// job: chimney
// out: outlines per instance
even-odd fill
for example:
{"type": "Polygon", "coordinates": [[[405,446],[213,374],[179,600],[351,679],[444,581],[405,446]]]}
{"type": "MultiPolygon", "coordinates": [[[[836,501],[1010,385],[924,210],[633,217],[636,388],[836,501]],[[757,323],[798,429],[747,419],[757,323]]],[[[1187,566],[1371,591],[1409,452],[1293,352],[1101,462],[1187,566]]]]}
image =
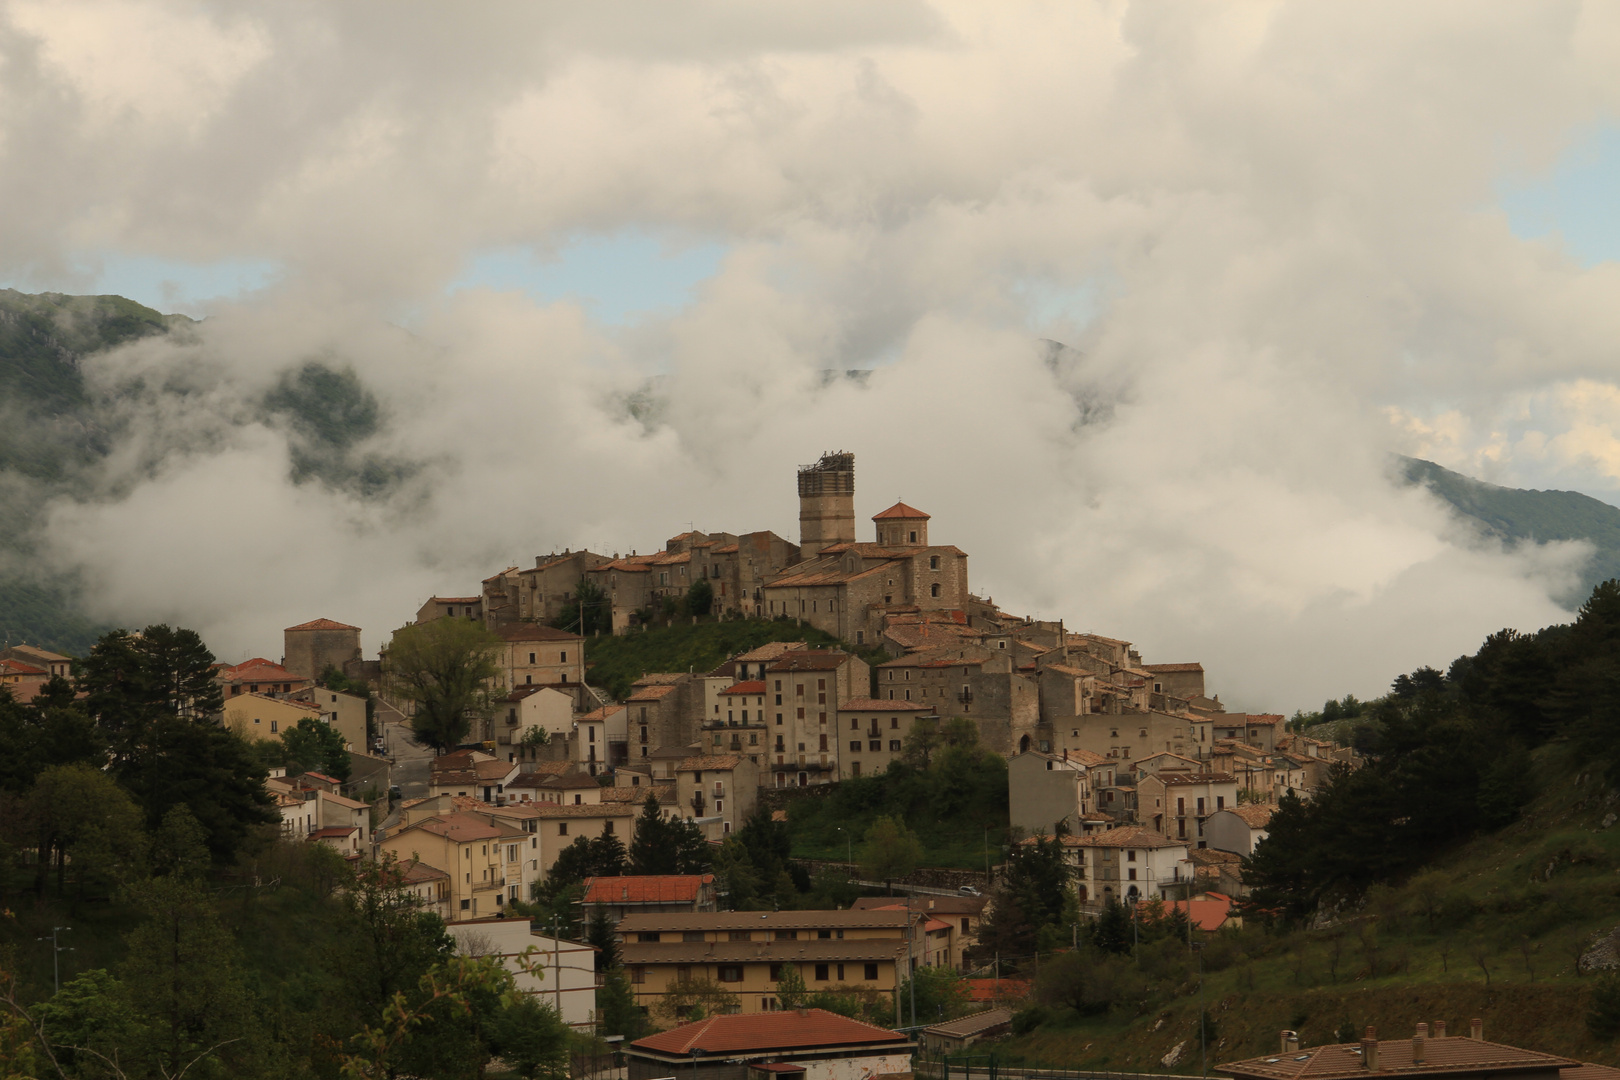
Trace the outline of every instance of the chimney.
{"type": "Polygon", "coordinates": [[[1470,1023],[1470,1038],[1477,1040],[1482,1040],[1482,1020],[1479,1018],[1473,1018],[1470,1023]]]}
{"type": "Polygon", "coordinates": [[[1435,1022],[1433,1026],[1433,1036],[1436,1038],[1446,1038],[1446,1023],[1443,1019],[1435,1022]]]}
{"type": "Polygon", "coordinates": [[[1421,1022],[1416,1025],[1416,1030],[1412,1040],[1412,1064],[1422,1064],[1425,1060],[1425,1046],[1428,1034],[1428,1027],[1426,1023],[1421,1022]]]}
{"type": "Polygon", "coordinates": [[[1280,1032],[1280,1053],[1287,1053],[1297,1048],[1297,1033],[1292,1030],[1285,1029],[1280,1032]]]}
{"type": "Polygon", "coordinates": [[[1379,1045],[1376,1035],[1376,1029],[1369,1025],[1365,1030],[1361,1045],[1363,1052],[1364,1067],[1369,1071],[1377,1072],[1379,1067],[1378,1054],[1379,1045]]]}

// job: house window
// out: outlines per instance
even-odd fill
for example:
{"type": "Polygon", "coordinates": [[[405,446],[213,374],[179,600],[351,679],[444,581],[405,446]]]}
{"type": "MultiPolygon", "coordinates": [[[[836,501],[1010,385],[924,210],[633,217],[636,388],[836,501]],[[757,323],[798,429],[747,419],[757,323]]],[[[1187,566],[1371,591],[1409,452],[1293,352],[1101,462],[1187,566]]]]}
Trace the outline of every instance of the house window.
{"type": "Polygon", "coordinates": [[[797,931],[793,930],[779,930],[774,931],[774,940],[797,940],[797,931]]]}
{"type": "Polygon", "coordinates": [[[938,598],[941,594],[941,586],[937,583],[935,583],[930,586],[930,593],[931,597],[938,598]]]}
{"type": "Polygon", "coordinates": [[[567,651],[560,651],[560,663],[567,663],[567,651]]]}
{"type": "Polygon", "coordinates": [[[743,965],[718,965],[718,981],[723,982],[730,982],[735,983],[743,981],[743,965]]]}
{"type": "Polygon", "coordinates": [[[613,835],[615,832],[615,823],[611,820],[609,820],[604,823],[604,835],[613,835]]]}
{"type": "Polygon", "coordinates": [[[645,980],[645,968],[638,965],[630,968],[630,980],[632,984],[639,985],[644,984],[645,980]]]}
{"type": "Polygon", "coordinates": [[[460,910],[468,910],[470,907],[470,899],[462,899],[460,902],[460,910]]]}
{"type": "Polygon", "coordinates": [[[773,963],[769,965],[769,981],[774,982],[780,982],[786,965],[779,963],[773,963]]]}
{"type": "Polygon", "coordinates": [[[864,965],[864,979],[867,981],[876,981],[878,977],[878,965],[875,963],[868,963],[864,965]]]}
{"type": "Polygon", "coordinates": [[[276,733],[278,730],[279,721],[273,720],[270,723],[270,729],[272,733],[276,733]]]}
{"type": "Polygon", "coordinates": [[[859,761],[851,761],[851,776],[857,778],[861,776],[861,769],[859,761]]]}
{"type": "Polygon", "coordinates": [[[566,822],[560,822],[558,826],[558,836],[564,836],[568,835],[568,826],[566,822]]]}
{"type": "Polygon", "coordinates": [[[655,932],[641,932],[637,934],[637,943],[657,943],[660,939],[659,933],[655,932]]]}
{"type": "Polygon", "coordinates": [[[862,743],[858,740],[852,740],[849,745],[851,752],[858,753],[861,751],[862,743]]]}
{"type": "Polygon", "coordinates": [[[816,964],[814,971],[814,977],[816,981],[828,981],[829,977],[829,964],[816,964]]]}
{"type": "Polygon", "coordinates": [[[900,752],[902,748],[902,744],[900,740],[890,740],[889,745],[889,750],[896,753],[900,752]]]}
{"type": "Polygon", "coordinates": [[[536,654],[531,652],[529,655],[528,661],[531,665],[536,663],[536,654]]]}
{"type": "Polygon", "coordinates": [[[870,740],[869,749],[873,752],[881,752],[882,748],[882,740],[870,740]]]}
{"type": "Polygon", "coordinates": [[[828,749],[828,736],[825,734],[820,735],[819,750],[825,753],[828,749]]]}

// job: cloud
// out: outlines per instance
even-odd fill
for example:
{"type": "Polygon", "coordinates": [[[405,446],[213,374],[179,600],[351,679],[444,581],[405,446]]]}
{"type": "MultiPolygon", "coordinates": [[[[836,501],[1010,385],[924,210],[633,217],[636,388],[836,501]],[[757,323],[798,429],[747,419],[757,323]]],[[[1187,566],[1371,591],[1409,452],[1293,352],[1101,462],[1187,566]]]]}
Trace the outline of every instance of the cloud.
{"type": "Polygon", "coordinates": [[[251,258],[285,268],[282,279],[203,323],[192,342],[145,345],[91,361],[95,384],[110,394],[134,371],[187,393],[122,395],[119,445],[95,498],[53,506],[53,549],[89,573],[98,614],[137,621],[155,612],[202,627],[226,654],[272,650],[279,627],[321,614],[366,626],[370,646],[432,591],[462,593],[493,570],[563,545],[645,550],[687,527],[796,533],[792,467],[836,446],[856,451],[862,515],[902,497],[934,514],[933,534],[970,552],[974,586],[1009,606],[1136,641],[1151,660],[1203,659],[1225,701],[1287,709],[1345,693],[1374,694],[1397,672],[1453,658],[1502,625],[1538,626],[1565,616],[1552,601],[1582,550],[1495,550],[1460,529],[1426,495],[1390,486],[1385,454],[1415,439],[1471,460],[1580,452],[1604,461],[1607,406],[1532,440],[1495,437],[1497,416],[1555,385],[1614,389],[1620,270],[1579,266],[1548,243],[1518,239],[1490,203],[1503,162],[1551,164],[1565,140],[1620,104],[1620,74],[1593,40],[1620,43],[1604,10],[1576,5],[1431,7],[1278,3],[1242,6],[893,4],[828,6],[811,22],[785,5],[478,7],[449,19],[427,6],[284,5],[205,20],[191,8],[151,5],[152,27],[177,19],[218,46],[180,73],[162,68],[168,47],[135,34],[112,83],[95,84],[62,58],[78,22],[13,7],[0,54],[0,212],[8,271],[69,264],[84,247],[198,261],[251,258]],[[725,252],[686,308],[611,327],[581,305],[479,287],[444,293],[477,251],[558,251],[579,237],[627,232],[725,252]],[[383,498],[294,477],[295,427],[260,408],[265,393],[313,359],[352,371],[376,398],[382,423],[354,452],[414,466],[383,498]],[[166,123],[109,127],[108,102],[144,99],[166,123]],[[176,85],[199,97],[193,114],[175,114],[176,85]],[[871,366],[863,383],[824,375],[871,366]]]}

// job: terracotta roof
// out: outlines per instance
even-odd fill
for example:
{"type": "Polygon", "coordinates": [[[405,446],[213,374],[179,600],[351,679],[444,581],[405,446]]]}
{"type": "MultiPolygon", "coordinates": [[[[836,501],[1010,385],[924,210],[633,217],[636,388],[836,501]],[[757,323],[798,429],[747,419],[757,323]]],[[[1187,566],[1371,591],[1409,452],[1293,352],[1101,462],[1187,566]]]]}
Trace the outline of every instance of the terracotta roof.
{"type": "Polygon", "coordinates": [[[976,1002],[991,1001],[1007,997],[1016,997],[1021,998],[1027,996],[1030,986],[1028,981],[1010,978],[980,978],[965,980],[969,989],[970,999],[976,1002]]]}
{"type": "Polygon", "coordinates": [[[493,809],[520,809],[527,812],[538,818],[616,818],[634,817],[636,812],[634,807],[610,803],[594,804],[565,805],[546,802],[522,803],[518,807],[506,806],[493,809]]]}
{"type": "Polygon", "coordinates": [[[992,658],[994,651],[972,644],[942,646],[917,652],[880,664],[880,668],[975,666],[982,664],[992,658]]]}
{"type": "Polygon", "coordinates": [[[395,837],[414,828],[461,843],[494,838],[502,835],[502,830],[468,813],[454,812],[448,814],[431,817],[396,832],[395,837]]]}
{"type": "Polygon", "coordinates": [[[510,693],[500,700],[515,703],[524,700],[528,697],[544,690],[550,690],[560,693],[564,693],[559,687],[573,684],[547,683],[541,684],[527,684],[517,687],[510,693]]]}
{"type": "Polygon", "coordinates": [[[1186,842],[1172,840],[1140,825],[1119,827],[1085,837],[1064,837],[1065,844],[1072,846],[1106,848],[1128,848],[1151,849],[1189,846],[1186,842]]]}
{"type": "Polygon", "coordinates": [[[677,903],[696,902],[704,886],[714,883],[714,874],[697,875],[631,875],[615,877],[589,877],[584,882],[586,890],[582,902],[586,904],[677,903]]]}
{"type": "Polygon", "coordinates": [[[34,646],[23,644],[10,646],[11,650],[25,653],[42,662],[70,662],[70,657],[34,646]]]}
{"type": "Polygon", "coordinates": [[[966,1016],[946,1023],[928,1027],[923,1030],[927,1033],[940,1036],[960,1038],[975,1035],[1011,1023],[1012,1011],[1006,1008],[997,1008],[966,1016]]]}
{"type": "Polygon", "coordinates": [[[318,797],[322,801],[339,805],[349,809],[362,809],[366,810],[370,809],[370,804],[331,793],[322,791],[318,797]]]}
{"type": "Polygon", "coordinates": [[[682,759],[677,767],[682,771],[725,771],[737,768],[743,760],[742,756],[732,755],[705,755],[687,757],[682,759]]]}
{"type": "Polygon", "coordinates": [[[766,691],[765,681],[760,680],[752,680],[744,682],[739,682],[721,691],[721,695],[763,695],[766,691]]]}
{"type": "Polygon", "coordinates": [[[428,881],[449,878],[449,873],[413,859],[407,863],[399,864],[397,868],[400,872],[400,880],[405,884],[416,884],[428,881]]]}
{"type": "MultiPolygon", "coordinates": [[[[1379,1075],[1429,1075],[1498,1073],[1514,1071],[1561,1069],[1579,1064],[1569,1059],[1466,1037],[1452,1036],[1425,1038],[1423,1062],[1413,1063],[1413,1038],[1378,1040],[1379,1075]]],[[[1268,1080],[1327,1080],[1331,1078],[1368,1076],[1360,1043],[1321,1046],[1292,1053],[1268,1055],[1217,1066],[1219,1071],[1242,1077],[1264,1078],[1268,1080]]]]}
{"type": "Polygon", "coordinates": [[[1143,665],[1145,670],[1157,674],[1203,672],[1202,663],[1192,662],[1190,663],[1148,664],[1143,665]]]}
{"type": "Polygon", "coordinates": [[[608,704],[586,713],[580,714],[576,719],[581,722],[604,721],[619,712],[624,710],[625,706],[621,704],[608,704]]]}
{"type": "Polygon", "coordinates": [[[287,631],[322,630],[358,630],[362,628],[341,623],[325,618],[320,618],[301,624],[286,628],[287,631]]]}
{"type": "Polygon", "coordinates": [[[347,837],[359,831],[359,826],[333,827],[323,827],[308,834],[307,840],[347,837]]]}
{"type": "Polygon", "coordinates": [[[649,792],[657,796],[660,805],[674,805],[678,799],[674,782],[656,783],[650,787],[609,787],[603,789],[600,798],[603,803],[629,804],[639,808],[644,806],[649,792]]]}
{"type": "Polygon", "coordinates": [[[1180,911],[1188,915],[1194,926],[1201,930],[1212,932],[1221,928],[1228,919],[1232,905],[1231,899],[1219,893],[1207,893],[1203,896],[1189,900],[1167,901],[1164,906],[1166,912],[1180,911]]]}
{"type": "Polygon", "coordinates": [[[1572,1068],[1562,1068],[1559,1073],[1559,1080],[1620,1080],[1620,1069],[1589,1063],[1584,1063],[1572,1068]]]}
{"type": "Polygon", "coordinates": [[[645,943],[628,939],[620,944],[621,957],[626,965],[643,964],[828,962],[852,962],[878,960],[904,961],[909,943],[901,938],[771,940],[767,941],[708,941],[645,943]]]}
{"type": "Polygon", "coordinates": [[[556,776],[573,770],[576,763],[566,760],[561,761],[530,763],[525,770],[506,783],[507,788],[536,786],[547,777],[556,776]]]}
{"type": "Polygon", "coordinates": [[[893,506],[873,516],[872,520],[907,519],[920,519],[925,520],[930,519],[929,515],[902,502],[897,501],[893,506]]]}
{"type": "Polygon", "coordinates": [[[1235,782],[1235,778],[1229,774],[1220,772],[1200,773],[1189,774],[1171,771],[1158,773],[1151,777],[1144,779],[1156,779],[1167,786],[1200,785],[1215,783],[1230,783],[1235,782]]]}
{"type": "Polygon", "coordinates": [[[13,675],[42,676],[49,674],[46,670],[24,662],[10,659],[0,659],[0,672],[13,675]]]}
{"type": "Polygon", "coordinates": [[[735,658],[739,664],[762,664],[766,661],[774,661],[781,658],[783,653],[791,653],[796,649],[806,648],[804,641],[768,641],[756,649],[748,649],[747,653],[735,658]]]}
{"type": "Polygon", "coordinates": [[[642,913],[628,915],[619,924],[618,931],[622,934],[647,931],[718,931],[764,929],[816,929],[842,927],[885,928],[905,928],[911,921],[903,912],[852,909],[843,910],[799,910],[768,912],[642,913]]]}
{"type": "Polygon", "coordinates": [[[644,1038],[631,1044],[632,1048],[674,1055],[691,1055],[695,1049],[701,1055],[731,1055],[756,1051],[807,1049],[815,1047],[909,1042],[904,1035],[819,1009],[721,1015],[644,1038]]]}
{"type": "Polygon", "coordinates": [[[827,671],[836,669],[853,658],[850,654],[835,650],[796,650],[787,654],[769,667],[770,672],[813,671],[827,671]]]}
{"type": "Polygon", "coordinates": [[[429,598],[429,603],[466,604],[476,604],[482,602],[482,596],[454,597],[441,597],[435,596],[429,598]]]}
{"type": "Polygon", "coordinates": [[[1224,812],[1233,814],[1239,818],[1252,829],[1266,827],[1275,811],[1275,807],[1269,804],[1257,804],[1251,803],[1228,808],[1224,812]]]}
{"type": "Polygon", "coordinates": [[[627,702],[653,702],[660,701],[678,688],[671,685],[651,685],[635,687],[627,702]]]}
{"type": "Polygon", "coordinates": [[[909,909],[920,914],[975,915],[981,913],[988,903],[989,897],[983,896],[954,895],[950,896],[920,896],[908,898],[900,897],[858,897],[851,905],[850,910],[868,910],[903,911],[909,909]]]}
{"type": "Polygon", "coordinates": [[[886,700],[865,697],[850,698],[837,707],[837,712],[896,711],[932,711],[932,707],[920,701],[886,700]]]}
{"type": "Polygon", "coordinates": [[[506,624],[495,628],[495,633],[505,641],[584,641],[579,635],[539,624],[518,622],[506,624]]]}

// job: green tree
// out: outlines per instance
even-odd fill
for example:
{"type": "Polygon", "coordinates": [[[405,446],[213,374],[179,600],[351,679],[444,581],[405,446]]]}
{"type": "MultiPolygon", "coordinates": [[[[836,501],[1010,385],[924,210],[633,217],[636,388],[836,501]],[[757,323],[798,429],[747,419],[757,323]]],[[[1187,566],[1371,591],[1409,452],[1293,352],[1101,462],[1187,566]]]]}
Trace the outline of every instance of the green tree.
{"type": "Polygon", "coordinates": [[[1097,919],[1093,922],[1090,937],[1096,948],[1106,953],[1115,954],[1128,953],[1133,949],[1135,939],[1131,916],[1123,904],[1110,897],[1097,919]]]}
{"type": "Polygon", "coordinates": [[[783,1010],[797,1010],[805,1007],[809,994],[807,987],[796,963],[787,962],[780,964],[776,979],[776,994],[779,1006],[783,1010]]]}
{"type": "Polygon", "coordinates": [[[921,861],[922,847],[920,840],[901,822],[889,816],[880,816],[866,832],[859,863],[861,871],[868,879],[885,881],[891,895],[893,879],[906,877],[913,872],[921,861]]]}
{"type": "Polygon", "coordinates": [[[744,911],[761,909],[758,899],[761,887],[761,876],[739,834],[734,833],[726,838],[714,858],[714,872],[721,892],[725,894],[731,910],[744,911]]]}
{"type": "Polygon", "coordinates": [[[592,877],[613,877],[622,875],[625,871],[628,857],[624,844],[616,835],[605,832],[595,838],[579,836],[559,853],[542,886],[543,891],[549,895],[578,884],[592,877]]]}
{"type": "Polygon", "coordinates": [[[710,614],[713,605],[714,593],[712,585],[706,577],[700,577],[691,584],[684,598],[684,613],[689,616],[704,616],[710,614]]]}
{"type": "Polygon", "coordinates": [[[358,1017],[377,1016],[395,995],[413,989],[428,970],[453,954],[453,942],[438,915],[422,910],[421,899],[405,886],[406,867],[389,854],[376,862],[361,862],[342,892],[344,917],[339,952],[347,986],[352,990],[358,1017]]]}
{"type": "Polygon", "coordinates": [[[289,776],[296,776],[305,772],[316,771],[345,782],[351,774],[350,756],[342,735],[328,723],[311,717],[302,717],[295,726],[280,735],[284,762],[289,776]]]}
{"type": "Polygon", "coordinates": [[[608,909],[603,904],[593,904],[586,932],[586,942],[596,949],[595,966],[597,971],[601,972],[621,967],[621,955],[616,933],[616,923],[608,909]]]}
{"type": "Polygon", "coordinates": [[[144,811],[147,829],[156,830],[170,809],[184,803],[207,832],[209,849],[216,863],[232,863],[245,848],[251,837],[270,838],[281,820],[263,784],[268,773],[247,741],[216,723],[173,716],[151,722],[137,746],[115,766],[114,773],[144,811]]]}
{"type": "Polygon", "coordinates": [[[404,627],[395,632],[384,660],[384,672],[400,696],[416,706],[410,722],[416,742],[442,752],[455,747],[467,738],[473,719],[486,715],[490,707],[489,683],[498,676],[497,655],[502,640],[478,621],[460,618],[441,618],[404,627]]]}
{"type": "Polygon", "coordinates": [[[56,1058],[70,1076],[91,1079],[111,1076],[105,1065],[106,1060],[119,1058],[122,1048],[136,1041],[140,1022],[122,985],[106,969],[92,969],[63,984],[56,994],[34,1006],[34,1016],[41,1026],[56,1058]]]}
{"type": "Polygon", "coordinates": [[[645,1016],[636,1002],[632,987],[622,968],[613,968],[604,972],[602,986],[598,989],[597,1031],[602,1036],[620,1035],[627,1041],[633,1041],[645,1033],[647,1025],[645,1016]]]}
{"type": "Polygon", "coordinates": [[[1620,1032],[1620,973],[1612,972],[1606,974],[1595,983],[1591,991],[1590,1004],[1586,1017],[1586,1027],[1595,1038],[1605,1041],[1612,1041],[1620,1032]]]}
{"type": "Polygon", "coordinates": [[[629,853],[631,873],[639,875],[663,875],[701,873],[712,863],[712,855],[701,831],[690,822],[665,818],[655,794],[649,793],[637,822],[629,853]]]}
{"type": "Polygon", "coordinates": [[[188,1076],[257,1076],[268,1063],[266,1050],[240,970],[235,940],[220,920],[210,892],[201,883],[170,876],[151,880],[131,888],[130,893],[144,919],[126,936],[128,951],[119,973],[140,1026],[124,1048],[124,1057],[140,1064],[144,1072],[173,1076],[202,1055],[204,1059],[188,1076]]]}
{"type": "Polygon", "coordinates": [[[54,857],[59,892],[63,890],[66,868],[72,866],[78,900],[91,888],[108,889],[139,874],[146,846],[140,810],[109,775],[85,764],[53,766],[40,774],[29,800],[30,815],[38,827],[36,891],[43,891],[45,869],[54,857]]]}
{"type": "Polygon", "coordinates": [[[1033,988],[1033,994],[1037,1001],[1054,1007],[1066,1007],[1083,1016],[1104,1012],[1112,1006],[1138,1003],[1148,991],[1148,982],[1128,957],[1114,953],[1083,950],[1063,953],[1042,964],[1033,988]]]}
{"type": "Polygon", "coordinates": [[[136,634],[121,630],[104,635],[74,667],[79,686],[86,693],[85,706],[89,716],[111,737],[114,759],[126,760],[136,753],[153,725],[174,718],[201,722],[212,720],[223,708],[223,695],[214,673],[215,658],[195,631],[155,624],[136,634]]]}
{"type": "Polygon", "coordinates": [[[953,1019],[967,1014],[972,1008],[971,989],[962,973],[952,968],[942,966],[920,968],[900,985],[899,998],[902,1014],[910,1022],[914,990],[916,1023],[931,1024],[953,1019]]]}
{"type": "Polygon", "coordinates": [[[706,978],[694,978],[684,981],[672,980],[667,984],[665,993],[653,1008],[654,1013],[671,1022],[685,1023],[737,1010],[740,1003],[736,995],[718,983],[706,978]]]}
{"type": "Polygon", "coordinates": [[[925,770],[931,768],[934,754],[943,743],[939,720],[931,718],[920,718],[914,722],[902,745],[902,761],[915,768],[925,770]]]}
{"type": "Polygon", "coordinates": [[[551,624],[555,628],[587,636],[612,633],[612,604],[604,589],[582,576],[576,586],[575,598],[570,604],[551,624]],[[582,629],[581,618],[582,611],[584,620],[582,629]]]}
{"type": "Polygon", "coordinates": [[[207,832],[186,804],[180,802],[166,812],[157,830],[152,836],[150,848],[150,865],[154,876],[170,876],[185,880],[196,880],[205,876],[209,868],[210,854],[207,844],[207,832]]]}

